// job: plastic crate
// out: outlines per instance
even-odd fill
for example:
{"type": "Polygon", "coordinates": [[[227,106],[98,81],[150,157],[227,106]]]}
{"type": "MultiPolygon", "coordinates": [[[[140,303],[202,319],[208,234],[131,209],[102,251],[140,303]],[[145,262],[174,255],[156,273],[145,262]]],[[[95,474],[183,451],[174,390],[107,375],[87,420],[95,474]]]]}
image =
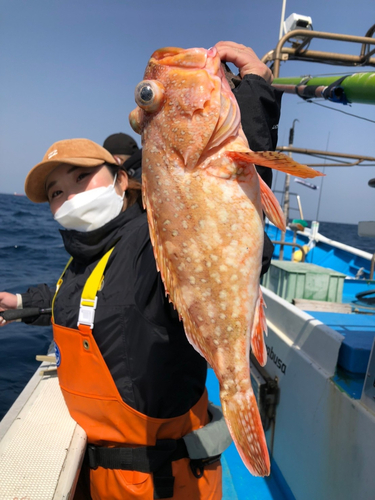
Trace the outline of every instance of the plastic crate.
{"type": "Polygon", "coordinates": [[[290,302],[295,298],[333,302],[342,302],[343,289],[345,274],[310,263],[272,260],[269,270],[263,277],[263,285],[281,297],[290,302]]]}

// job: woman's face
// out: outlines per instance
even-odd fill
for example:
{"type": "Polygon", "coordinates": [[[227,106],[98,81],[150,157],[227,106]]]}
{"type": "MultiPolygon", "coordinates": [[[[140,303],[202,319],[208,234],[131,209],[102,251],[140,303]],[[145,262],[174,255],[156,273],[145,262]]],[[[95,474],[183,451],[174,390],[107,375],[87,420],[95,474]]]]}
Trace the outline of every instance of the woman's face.
{"type": "MultiPolygon", "coordinates": [[[[66,164],[61,164],[54,169],[48,176],[46,180],[46,191],[52,214],[54,215],[64,202],[72,198],[77,194],[99,187],[106,187],[114,183],[114,179],[112,173],[104,164],[96,167],[82,167],[66,164]]],[[[116,180],[115,188],[120,197],[127,188],[128,182],[127,174],[123,170],[119,170],[116,180]]]]}

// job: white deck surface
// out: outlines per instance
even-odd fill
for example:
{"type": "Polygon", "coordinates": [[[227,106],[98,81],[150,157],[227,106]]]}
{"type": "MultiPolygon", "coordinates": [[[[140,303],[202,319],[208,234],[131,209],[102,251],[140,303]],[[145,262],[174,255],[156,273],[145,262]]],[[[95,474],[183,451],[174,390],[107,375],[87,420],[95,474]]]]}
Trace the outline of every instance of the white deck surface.
{"type": "Polygon", "coordinates": [[[71,418],[66,407],[59,385],[54,365],[43,363],[41,369],[51,368],[51,374],[41,376],[38,370],[15,403],[0,424],[0,500],[26,499],[31,500],[69,499],[74,489],[86,446],[86,436],[84,432],[71,418]]]}

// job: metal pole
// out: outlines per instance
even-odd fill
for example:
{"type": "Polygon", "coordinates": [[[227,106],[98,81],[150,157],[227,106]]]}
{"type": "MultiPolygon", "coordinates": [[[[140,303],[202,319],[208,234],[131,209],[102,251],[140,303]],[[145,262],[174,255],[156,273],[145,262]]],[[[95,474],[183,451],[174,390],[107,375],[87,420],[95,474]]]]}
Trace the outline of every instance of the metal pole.
{"type": "Polygon", "coordinates": [[[300,196],[298,195],[296,196],[299,209],[301,221],[302,220],[304,219],[303,214],[300,198],[300,196]]]}
{"type": "MultiPolygon", "coordinates": [[[[322,177],[318,202],[317,213],[316,217],[316,221],[319,221],[319,215],[321,199],[322,195],[323,185],[323,181],[324,177],[322,177]]],[[[327,144],[326,148],[328,152],[328,149],[330,137],[330,132],[328,133],[327,144]]],[[[325,173],[325,167],[323,167],[323,173],[325,173]]]]}
{"type": "Polygon", "coordinates": [[[286,4],[286,0],[283,0],[282,6],[281,19],[280,26],[279,37],[279,41],[282,37],[283,35],[283,28],[285,16],[286,4]]]}
{"type": "MultiPolygon", "coordinates": [[[[288,226],[289,218],[289,198],[290,178],[290,174],[286,174],[285,181],[284,192],[284,196],[283,211],[286,223],[288,226]]],[[[295,119],[290,130],[289,135],[289,146],[291,147],[294,142],[294,131],[295,123],[300,120],[295,119]]],[[[280,250],[279,256],[279,260],[283,260],[284,252],[284,245],[281,245],[280,250]]],[[[281,241],[284,242],[285,240],[285,232],[282,232],[281,237],[281,241]]],[[[289,157],[292,158],[292,153],[289,151],[289,157]]]]}
{"type": "MultiPolygon", "coordinates": [[[[314,38],[321,38],[329,40],[333,40],[365,44],[368,45],[374,45],[375,43],[374,38],[353,36],[314,31],[310,31],[305,29],[306,30],[294,30],[286,33],[278,43],[273,53],[272,59],[274,60],[273,73],[275,78],[279,78],[280,64],[282,57],[282,53],[283,45],[291,38],[299,36],[300,37],[309,39],[314,38]]],[[[355,58],[358,64],[373,64],[374,60],[358,56],[355,58]]],[[[329,54],[329,60],[336,60],[337,54],[333,53],[316,52],[316,54],[329,54]]],[[[294,54],[298,54],[298,48],[289,50],[294,54]]],[[[301,54],[302,55],[306,56],[306,52],[301,54]]],[[[265,62],[263,57],[262,61],[265,62]]]]}
{"type": "MultiPolygon", "coordinates": [[[[287,152],[291,151],[293,153],[306,155],[317,156],[317,157],[322,156],[337,157],[337,158],[358,160],[362,162],[363,161],[375,162],[375,157],[366,156],[353,154],[349,154],[333,152],[328,152],[328,151],[303,148],[299,148],[286,146],[277,146],[276,151],[287,152]]],[[[340,166],[347,166],[343,162],[340,166]]]]}

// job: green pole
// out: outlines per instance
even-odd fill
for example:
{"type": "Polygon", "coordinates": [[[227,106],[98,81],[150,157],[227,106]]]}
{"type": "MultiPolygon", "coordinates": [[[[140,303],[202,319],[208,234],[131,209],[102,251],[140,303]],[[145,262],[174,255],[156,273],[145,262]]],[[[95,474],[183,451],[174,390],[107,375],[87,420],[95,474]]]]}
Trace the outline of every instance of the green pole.
{"type": "MultiPolygon", "coordinates": [[[[348,103],[375,104],[375,72],[363,72],[349,75],[341,82],[337,84],[337,95],[343,91],[348,103]]],[[[318,95],[308,97],[325,97],[323,92],[325,88],[343,78],[345,75],[339,76],[312,77],[290,77],[274,78],[273,85],[281,90],[288,93],[297,93],[301,95],[302,89],[305,86],[310,94],[313,90],[312,87],[318,87],[318,95]],[[297,86],[300,86],[300,91],[296,91],[297,86]]]]}

